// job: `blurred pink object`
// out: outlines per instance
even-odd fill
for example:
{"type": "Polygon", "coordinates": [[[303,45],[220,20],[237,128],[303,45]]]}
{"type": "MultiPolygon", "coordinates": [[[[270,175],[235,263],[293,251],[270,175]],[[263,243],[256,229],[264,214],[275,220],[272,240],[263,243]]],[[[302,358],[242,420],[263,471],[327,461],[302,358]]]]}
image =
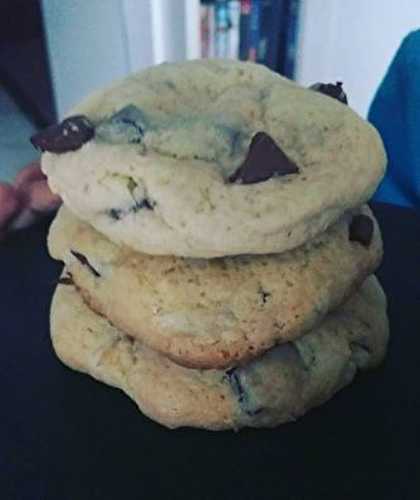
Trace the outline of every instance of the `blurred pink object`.
{"type": "Polygon", "coordinates": [[[39,162],[32,162],[23,168],[17,175],[12,185],[5,183],[0,183],[0,239],[4,239],[8,232],[24,228],[32,224],[41,217],[57,209],[61,203],[60,197],[52,193],[48,187],[46,176],[41,171],[39,162]]]}

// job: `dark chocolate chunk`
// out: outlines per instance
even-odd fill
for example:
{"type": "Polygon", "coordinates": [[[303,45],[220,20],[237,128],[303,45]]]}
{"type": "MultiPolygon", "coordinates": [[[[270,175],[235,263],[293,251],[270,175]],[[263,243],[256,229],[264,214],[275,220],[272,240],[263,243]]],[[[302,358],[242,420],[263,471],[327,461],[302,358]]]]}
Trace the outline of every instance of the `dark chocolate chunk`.
{"type": "Polygon", "coordinates": [[[134,207],[133,206],[133,211],[136,211],[140,209],[144,209],[153,210],[156,203],[154,202],[149,201],[147,198],[145,198],[139,202],[138,201],[134,207]]]}
{"type": "Polygon", "coordinates": [[[248,394],[245,389],[241,381],[239,370],[237,367],[233,367],[225,372],[227,378],[229,382],[233,392],[237,398],[240,406],[243,412],[252,417],[262,412],[264,408],[260,407],[253,408],[250,403],[250,399],[248,394]]]}
{"type": "Polygon", "coordinates": [[[108,211],[108,214],[112,219],[117,220],[121,220],[122,216],[123,218],[124,213],[121,209],[117,209],[113,208],[108,211]]]}
{"type": "Polygon", "coordinates": [[[342,82],[337,81],[335,85],[331,83],[326,84],[318,82],[310,86],[310,89],[314,90],[329,96],[336,99],[342,103],[347,105],[348,101],[347,96],[342,87],[342,82]]]}
{"type": "Polygon", "coordinates": [[[74,283],[71,274],[67,274],[69,275],[63,276],[59,278],[57,283],[63,285],[73,285],[74,283]]]}
{"type": "Polygon", "coordinates": [[[71,254],[83,265],[87,267],[92,274],[96,277],[101,277],[100,273],[92,266],[86,257],[82,254],[76,251],[70,250],[71,254]]]}
{"type": "Polygon", "coordinates": [[[153,210],[156,205],[156,203],[145,198],[140,201],[135,200],[135,204],[130,207],[126,209],[111,208],[107,213],[111,218],[118,221],[122,219],[131,212],[135,213],[142,209],[153,210]]]}
{"type": "Polygon", "coordinates": [[[94,127],[87,117],[81,115],[77,115],[68,118],[58,124],[52,125],[44,130],[39,132],[31,137],[31,141],[34,147],[42,151],[47,151],[59,154],[80,149],[82,145],[91,140],[94,135],[94,127]]]}
{"type": "Polygon", "coordinates": [[[254,135],[250,144],[247,156],[242,164],[229,178],[229,182],[239,182],[245,184],[255,183],[264,181],[274,176],[282,176],[290,174],[295,174],[299,172],[298,167],[290,160],[269,135],[264,132],[259,132],[254,135]]]}
{"type": "Polygon", "coordinates": [[[228,378],[230,384],[234,393],[238,398],[238,402],[242,403],[244,399],[245,393],[243,386],[242,386],[240,378],[236,368],[232,368],[226,371],[226,375],[228,378]]]}
{"type": "Polygon", "coordinates": [[[146,124],[146,118],[144,114],[140,109],[133,105],[128,105],[109,118],[106,119],[99,124],[96,130],[96,134],[99,139],[114,144],[133,144],[140,143],[142,140],[145,132],[146,124]]]}
{"type": "Polygon", "coordinates": [[[369,247],[373,237],[374,225],[372,220],[369,216],[362,214],[353,217],[349,226],[349,241],[355,241],[361,244],[366,247],[369,247]]]}
{"type": "Polygon", "coordinates": [[[153,210],[157,203],[153,201],[148,199],[149,198],[144,198],[140,201],[136,200],[134,193],[135,190],[138,185],[131,176],[128,181],[128,189],[135,203],[133,207],[131,207],[129,211],[137,212],[140,209],[144,209],[153,210]]]}
{"type": "Polygon", "coordinates": [[[268,300],[271,296],[271,293],[266,291],[261,287],[260,287],[258,291],[259,294],[261,298],[262,303],[265,304],[266,304],[268,300]]]}

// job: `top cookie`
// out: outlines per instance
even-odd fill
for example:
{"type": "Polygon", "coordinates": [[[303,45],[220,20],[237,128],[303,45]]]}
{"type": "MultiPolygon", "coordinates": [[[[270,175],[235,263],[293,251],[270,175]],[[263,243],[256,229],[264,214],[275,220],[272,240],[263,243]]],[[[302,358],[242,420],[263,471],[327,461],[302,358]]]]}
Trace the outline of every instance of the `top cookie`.
{"type": "Polygon", "coordinates": [[[343,103],[318,91],[303,88],[261,66],[251,63],[206,60],[162,65],[135,74],[107,89],[94,94],[77,107],[72,114],[83,115],[46,131],[35,143],[43,149],[42,166],[52,190],[59,193],[72,211],[114,241],[123,243],[145,253],[209,258],[223,255],[277,253],[294,248],[321,232],[347,210],[360,205],[370,197],[384,173],[385,153],[377,131],[343,103]]]}

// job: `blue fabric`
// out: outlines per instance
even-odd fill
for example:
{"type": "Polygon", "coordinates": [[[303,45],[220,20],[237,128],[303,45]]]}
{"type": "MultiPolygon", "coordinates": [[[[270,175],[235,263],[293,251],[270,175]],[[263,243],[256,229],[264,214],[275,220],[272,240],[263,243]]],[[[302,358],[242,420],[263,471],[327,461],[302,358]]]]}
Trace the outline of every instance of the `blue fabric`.
{"type": "Polygon", "coordinates": [[[412,207],[420,210],[420,30],[411,33],[404,39],[395,56],[375,96],[370,108],[368,119],[379,131],[383,139],[388,156],[388,167],[386,175],[374,196],[374,200],[412,207]]]}

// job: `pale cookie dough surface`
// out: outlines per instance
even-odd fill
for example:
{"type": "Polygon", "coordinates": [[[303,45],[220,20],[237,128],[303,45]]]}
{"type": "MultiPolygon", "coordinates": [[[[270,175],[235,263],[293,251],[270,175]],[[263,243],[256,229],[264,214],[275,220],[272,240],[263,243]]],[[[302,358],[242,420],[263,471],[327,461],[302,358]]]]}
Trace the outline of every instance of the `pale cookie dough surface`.
{"type": "Polygon", "coordinates": [[[384,173],[385,153],[377,131],[348,107],[334,99],[315,91],[303,88],[257,64],[218,60],[163,64],[135,74],[107,89],[89,97],[73,111],[87,116],[96,126],[95,137],[78,150],[61,154],[43,153],[42,167],[47,176],[51,189],[59,194],[74,213],[116,242],[125,244],[144,253],[208,258],[226,255],[279,253],[298,246],[324,230],[348,209],[359,206],[371,197],[384,173]],[[247,154],[251,138],[260,131],[268,133],[299,169],[299,173],[287,175],[252,184],[233,184],[227,179],[240,166],[247,154]],[[118,117],[117,124],[109,118],[129,106],[135,106],[118,117]]]}
{"type": "Polygon", "coordinates": [[[89,374],[99,380],[123,390],[134,400],[144,414],[168,427],[193,426],[216,430],[249,426],[256,427],[269,427],[298,418],[310,409],[323,403],[343,387],[351,382],[358,370],[370,368],[378,364],[384,357],[388,338],[385,297],[376,279],[371,277],[347,303],[334,313],[329,315],[319,327],[296,341],[278,346],[245,366],[227,371],[219,370],[198,370],[181,367],[140,343],[124,335],[88,308],[72,285],[59,285],[54,296],[51,313],[51,333],[54,349],[61,360],[70,367],[89,374]]]}
{"type": "Polygon", "coordinates": [[[63,206],[51,226],[48,243],[52,257],[64,261],[82,295],[92,308],[106,317],[117,327],[184,366],[208,368],[225,368],[254,357],[276,344],[298,337],[319,323],[326,314],[344,301],[379,264],[382,254],[382,243],[379,229],[368,206],[354,212],[369,215],[374,224],[372,239],[367,247],[356,241],[349,241],[349,225],[353,215],[347,215],[314,240],[299,248],[283,254],[229,257],[210,260],[148,255],[135,252],[125,246],[118,246],[86,224],[76,218],[63,206]]]}

